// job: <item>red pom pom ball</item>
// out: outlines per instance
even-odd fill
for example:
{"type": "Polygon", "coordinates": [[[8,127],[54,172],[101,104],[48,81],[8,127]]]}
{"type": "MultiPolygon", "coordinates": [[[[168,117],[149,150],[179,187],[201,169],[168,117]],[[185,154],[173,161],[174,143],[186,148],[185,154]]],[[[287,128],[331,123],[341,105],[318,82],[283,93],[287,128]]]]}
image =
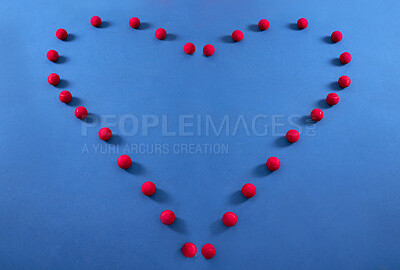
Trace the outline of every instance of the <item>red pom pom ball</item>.
{"type": "Polygon", "coordinates": [[[156,186],[153,182],[149,181],[148,181],[144,183],[143,184],[141,188],[143,194],[147,196],[152,196],[156,191],[156,186]]]}
{"type": "Polygon", "coordinates": [[[351,82],[350,78],[347,76],[341,76],[338,81],[339,86],[343,88],[345,88],[349,86],[350,86],[351,82]]]}
{"type": "Polygon", "coordinates": [[[195,51],[195,45],[192,43],[186,43],[184,46],[184,51],[185,53],[190,55],[194,53],[195,51]]]}
{"type": "Polygon", "coordinates": [[[266,19],[261,19],[258,24],[259,29],[262,31],[264,31],[268,29],[270,25],[269,21],[266,19]]]}
{"type": "Polygon", "coordinates": [[[236,42],[238,42],[242,40],[243,38],[243,32],[239,30],[235,30],[232,34],[232,39],[236,42]]]}
{"type": "Polygon", "coordinates": [[[279,169],[280,167],[280,160],[276,157],[272,157],[268,158],[268,159],[266,163],[267,168],[271,171],[275,171],[279,169]]]}
{"type": "Polygon", "coordinates": [[[245,198],[250,198],[254,196],[256,193],[256,188],[253,184],[249,183],[246,183],[242,188],[242,192],[243,196],[247,197],[245,198]]]}
{"type": "Polygon", "coordinates": [[[56,37],[61,40],[65,40],[67,37],[67,31],[64,29],[61,28],[57,30],[56,33],[56,37]]]}
{"type": "Polygon", "coordinates": [[[109,128],[105,127],[104,127],[100,129],[98,133],[99,138],[104,141],[108,141],[111,137],[112,136],[112,132],[109,128]]]}
{"type": "Polygon", "coordinates": [[[58,60],[59,56],[58,52],[54,50],[49,50],[47,53],[47,59],[53,62],[56,62],[58,60]]]}
{"type": "Polygon", "coordinates": [[[132,162],[131,158],[127,155],[122,155],[118,158],[117,162],[119,167],[123,169],[127,169],[131,166],[132,162]]]}
{"type": "Polygon", "coordinates": [[[161,213],[160,218],[161,222],[166,225],[170,225],[174,223],[175,219],[175,215],[173,211],[169,210],[166,210],[161,213]]]}
{"type": "Polygon", "coordinates": [[[54,86],[58,85],[59,81],[60,83],[60,78],[58,74],[54,73],[51,73],[48,77],[48,83],[54,86]]]}
{"type": "Polygon", "coordinates": [[[215,50],[214,46],[210,44],[208,44],[204,46],[203,49],[203,54],[208,57],[208,56],[212,56],[214,54],[215,50]]]}
{"type": "Polygon", "coordinates": [[[299,140],[299,136],[300,136],[298,131],[293,129],[289,130],[286,134],[286,137],[288,141],[288,142],[293,143],[298,141],[299,140]]]}
{"type": "Polygon", "coordinates": [[[132,17],[129,21],[130,28],[131,27],[136,29],[139,28],[140,24],[140,22],[139,18],[136,17],[132,17]]]}
{"type": "Polygon", "coordinates": [[[88,114],[87,109],[85,107],[81,106],[80,106],[75,109],[75,115],[77,118],[82,120],[86,118],[88,114]]]}
{"type": "Polygon", "coordinates": [[[347,64],[351,62],[352,58],[351,54],[349,52],[345,52],[341,54],[340,57],[340,62],[343,64],[347,64]]]}
{"type": "Polygon", "coordinates": [[[322,120],[324,115],[322,110],[317,108],[315,109],[313,109],[310,115],[312,120],[317,122],[318,121],[322,120]]]}
{"type": "Polygon", "coordinates": [[[332,106],[338,104],[339,100],[339,96],[335,93],[331,93],[327,95],[326,100],[328,104],[332,106]]]}
{"type": "Polygon", "coordinates": [[[339,31],[334,31],[331,35],[331,40],[335,43],[339,42],[341,41],[343,36],[341,32],[339,31]]]}
{"type": "Polygon", "coordinates": [[[68,103],[72,100],[72,96],[70,92],[65,90],[61,92],[60,92],[59,96],[59,100],[64,103],[68,103]]]}
{"type": "Polygon", "coordinates": [[[308,22],[305,18],[301,18],[297,21],[297,25],[299,29],[304,29],[308,27],[308,22]]]}
{"type": "Polygon", "coordinates": [[[90,21],[91,25],[95,27],[99,27],[100,26],[102,21],[101,22],[101,18],[97,16],[93,16],[90,21]]]}
{"type": "Polygon", "coordinates": [[[210,259],[214,257],[216,252],[216,251],[213,245],[209,243],[206,244],[202,247],[201,252],[205,259],[210,259]]]}
{"type": "Polygon", "coordinates": [[[164,40],[165,39],[167,34],[165,29],[161,28],[160,28],[156,30],[155,33],[155,37],[160,40],[164,40]]]}
{"type": "Polygon", "coordinates": [[[223,224],[226,226],[230,227],[234,226],[237,222],[237,215],[235,213],[231,212],[227,212],[223,215],[222,220],[223,224]]]}
{"type": "Polygon", "coordinates": [[[185,243],[182,248],[182,254],[186,257],[191,258],[195,256],[197,252],[197,250],[196,246],[192,243],[185,243]]]}

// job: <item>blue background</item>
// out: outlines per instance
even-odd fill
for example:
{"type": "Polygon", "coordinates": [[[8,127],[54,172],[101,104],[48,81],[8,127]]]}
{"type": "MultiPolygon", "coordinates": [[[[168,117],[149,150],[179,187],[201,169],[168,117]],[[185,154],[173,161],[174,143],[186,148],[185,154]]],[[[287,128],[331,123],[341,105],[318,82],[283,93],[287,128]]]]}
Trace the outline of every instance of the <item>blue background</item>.
{"type": "Polygon", "coordinates": [[[0,12],[0,122],[0,269],[364,269],[400,269],[400,225],[399,84],[400,1],[229,1],[225,0],[185,1],[160,0],[132,1],[19,1],[3,0],[0,12]],[[117,136],[107,144],[98,139],[97,130],[104,125],[104,115],[115,115],[115,122],[126,114],[168,116],[170,130],[178,130],[178,115],[210,115],[217,122],[227,115],[234,121],[242,114],[249,124],[255,115],[266,114],[268,119],[258,122],[257,129],[268,123],[268,136],[247,136],[243,128],[235,135],[163,136],[159,126],[150,130],[148,135],[117,136]],[[229,146],[229,154],[131,154],[134,164],[132,170],[122,171],[116,163],[119,152],[81,153],[84,145],[180,144],[224,143],[229,146]],[[302,136],[298,143],[288,146],[280,134],[293,127],[287,119],[296,114],[295,128],[302,127],[302,136]],[[76,105],[83,105],[100,121],[97,125],[76,119],[73,114],[76,105]],[[316,125],[306,124],[307,116],[314,107],[323,107],[326,117],[316,125]],[[177,222],[168,228],[159,221],[159,213],[170,208],[177,214],[177,222]],[[240,218],[236,226],[228,229],[219,221],[225,211],[234,211],[240,218]],[[257,195],[248,201],[243,200],[239,192],[245,182],[251,182],[257,186],[257,195]],[[142,182],[154,181],[159,189],[153,198],[142,196],[140,189],[142,182]],[[182,256],[179,248],[186,242],[196,243],[198,250],[196,257],[189,259],[182,256]],[[269,156],[279,156],[282,166],[277,172],[268,173],[263,165],[269,156]],[[208,261],[201,256],[200,249],[208,241],[216,247],[216,256],[208,261]],[[337,92],[341,99],[337,106],[328,109],[322,101],[329,92],[337,92]],[[67,89],[76,97],[69,106],[58,101],[59,91],[67,89]],[[349,75],[353,83],[346,90],[338,90],[335,81],[342,75],[349,75]],[[48,85],[46,78],[51,72],[59,73],[63,80],[58,88],[48,85]],[[245,37],[241,43],[231,43],[227,37],[235,29],[242,29],[245,37]],[[338,65],[337,57],[344,51],[352,52],[353,61],[345,66],[338,65]],[[62,57],[58,64],[47,61],[45,53],[50,49],[56,49],[62,57]],[[345,38],[339,44],[331,44],[328,37],[333,30],[341,30],[345,38]],[[309,28],[299,32],[292,26],[301,16],[309,19],[309,28]],[[267,18],[272,25],[266,32],[255,31],[255,26],[260,18],[267,18]],[[55,30],[61,27],[66,28],[72,37],[63,42],[55,38],[55,30]],[[208,43],[214,44],[217,53],[208,59],[202,55],[202,47],[208,43]],[[154,38],[154,30],[163,26],[170,35],[164,42],[154,38]],[[198,50],[191,56],[182,53],[185,42],[194,42],[198,50]],[[135,30],[129,27],[128,20],[134,16],[141,18],[143,29],[135,30]],[[88,23],[92,15],[99,15],[104,21],[102,28],[94,28],[88,23]],[[272,115],[280,115],[277,133],[273,133],[272,115]],[[87,137],[81,133],[87,127],[87,137]]]}

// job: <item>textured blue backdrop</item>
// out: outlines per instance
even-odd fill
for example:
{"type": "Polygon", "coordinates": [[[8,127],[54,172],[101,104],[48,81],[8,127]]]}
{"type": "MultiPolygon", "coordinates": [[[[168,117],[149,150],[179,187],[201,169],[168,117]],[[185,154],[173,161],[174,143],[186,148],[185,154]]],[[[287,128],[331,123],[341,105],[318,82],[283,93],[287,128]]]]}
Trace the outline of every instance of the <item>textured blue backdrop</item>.
{"type": "MultiPolygon", "coordinates": [[[[373,269],[400,269],[400,228],[399,81],[400,1],[209,1],[148,0],[144,1],[19,1],[3,0],[0,11],[0,120],[2,124],[0,131],[0,269],[7,269],[373,269]],[[232,122],[229,133],[188,136],[163,136],[161,123],[144,135],[142,128],[135,136],[118,136],[107,144],[100,141],[96,134],[108,115],[110,122],[116,123],[128,115],[141,116],[167,116],[169,132],[179,130],[179,115],[194,115],[194,127],[186,129],[197,131],[197,115],[203,117],[200,125],[204,129],[207,114],[218,124],[228,115],[232,122]],[[138,144],[150,147],[160,143],[167,146],[208,143],[228,145],[229,150],[226,154],[133,153],[134,168],[127,172],[116,167],[117,154],[104,146],[120,145],[120,155],[125,145],[138,144]],[[260,114],[269,116],[256,121],[258,132],[267,124],[268,136],[247,135],[243,126],[234,134],[235,121],[242,115],[252,130],[251,119],[260,114]],[[288,146],[279,135],[294,125],[301,127],[303,132],[299,143],[288,146]],[[99,122],[82,123],[73,116],[74,105],[86,106],[99,122]],[[316,125],[305,124],[305,116],[317,106],[324,106],[325,118],[316,125]],[[243,201],[238,191],[245,182],[253,182],[258,188],[257,196],[247,201],[243,201]],[[173,209],[179,219],[169,228],[159,223],[159,213],[166,209],[173,209]],[[226,230],[219,219],[225,211],[235,211],[239,218],[237,226],[226,230]],[[160,189],[153,199],[140,194],[141,183],[152,179],[160,189]],[[268,174],[262,165],[269,156],[278,156],[283,164],[278,172],[268,174]],[[199,252],[195,258],[187,259],[180,254],[180,246],[188,241],[196,244],[199,252]],[[214,244],[218,254],[207,262],[200,254],[201,246],[208,242],[214,244]],[[340,94],[341,100],[336,107],[326,108],[321,101],[332,90],[340,94]],[[76,98],[71,106],[58,102],[58,92],[68,89],[76,98]],[[351,77],[352,85],[344,90],[338,90],[334,83],[343,73],[351,77]],[[60,88],[48,85],[46,79],[50,72],[58,72],[63,79],[60,88]],[[346,66],[337,65],[337,58],[342,51],[352,52],[353,62],[346,66]],[[245,36],[243,42],[232,44],[227,37],[234,29],[241,29],[245,36]],[[62,56],[60,63],[50,63],[45,56],[48,49],[57,49],[62,56]],[[72,37],[65,43],[55,38],[55,30],[60,27],[66,28],[72,37]],[[299,17],[309,18],[309,28],[303,31],[294,30],[293,25],[299,17]],[[334,29],[344,33],[343,42],[330,44],[327,38],[334,29]],[[268,18],[272,26],[265,32],[256,31],[255,24],[262,18],[268,18]],[[182,53],[185,42],[194,42],[198,49],[192,57],[182,53]],[[170,35],[165,41],[155,40],[154,30],[163,26],[170,35]],[[213,43],[217,53],[208,59],[202,55],[202,46],[213,43]],[[128,19],[137,15],[143,22],[141,30],[130,29],[128,19]],[[94,14],[106,21],[100,29],[93,28],[88,21],[94,14]],[[295,122],[290,124],[288,119],[294,116],[295,122]]],[[[130,131],[134,127],[128,118],[124,127],[130,131]]]]}

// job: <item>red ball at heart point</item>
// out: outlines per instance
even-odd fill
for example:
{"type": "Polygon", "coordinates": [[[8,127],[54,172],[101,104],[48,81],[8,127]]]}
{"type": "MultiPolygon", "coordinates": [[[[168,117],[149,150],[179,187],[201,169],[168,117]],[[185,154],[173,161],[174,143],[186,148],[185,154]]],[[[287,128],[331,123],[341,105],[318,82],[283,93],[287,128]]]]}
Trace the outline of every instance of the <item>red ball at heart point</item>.
{"type": "Polygon", "coordinates": [[[112,132],[109,128],[105,127],[104,127],[100,129],[98,133],[99,138],[104,141],[108,141],[112,136],[112,132]]]}
{"type": "Polygon", "coordinates": [[[303,18],[301,18],[297,21],[297,25],[299,29],[303,29],[307,28],[308,24],[308,23],[307,19],[303,18]]]}
{"type": "Polygon", "coordinates": [[[339,100],[339,96],[335,93],[331,93],[327,95],[326,100],[328,104],[332,106],[338,104],[339,100]]]}
{"type": "Polygon", "coordinates": [[[318,121],[322,120],[324,115],[322,110],[317,108],[315,109],[313,109],[310,115],[312,120],[317,122],[318,121]]]}
{"type": "Polygon", "coordinates": [[[270,25],[269,21],[266,19],[261,19],[258,24],[259,29],[262,31],[264,31],[268,29],[270,25]]]}
{"type": "Polygon", "coordinates": [[[140,24],[140,22],[139,18],[135,17],[133,17],[129,20],[129,24],[131,27],[136,29],[139,28],[140,24]]]}
{"type": "Polygon", "coordinates": [[[156,186],[153,182],[149,181],[148,181],[144,183],[143,184],[141,189],[143,194],[147,196],[152,196],[156,191],[156,186]]]}
{"type": "Polygon", "coordinates": [[[232,34],[232,39],[236,42],[238,42],[242,40],[243,38],[243,32],[239,30],[235,30],[232,34]]]}
{"type": "Polygon", "coordinates": [[[202,254],[203,255],[205,259],[210,259],[214,257],[216,252],[216,251],[213,245],[209,243],[208,243],[204,245],[201,250],[202,254]]]}
{"type": "Polygon", "coordinates": [[[99,27],[101,25],[102,21],[100,17],[98,16],[93,16],[90,21],[91,25],[95,27],[99,27]]]}
{"type": "Polygon", "coordinates": [[[169,210],[166,210],[161,213],[160,218],[161,222],[166,225],[170,225],[174,223],[175,219],[175,215],[173,211],[169,210]]]}
{"type": "Polygon", "coordinates": [[[58,60],[59,56],[58,52],[54,50],[50,50],[47,52],[47,56],[48,60],[53,61],[51,62],[56,62],[58,60]]]}
{"type": "Polygon", "coordinates": [[[204,46],[203,49],[203,54],[206,56],[212,56],[214,54],[215,50],[214,46],[210,44],[208,44],[204,46]]]}
{"type": "Polygon", "coordinates": [[[86,108],[82,106],[80,106],[75,109],[75,115],[77,118],[82,120],[86,118],[88,114],[88,112],[86,108]]]}
{"type": "Polygon", "coordinates": [[[161,28],[159,28],[155,31],[155,35],[157,39],[161,40],[165,39],[167,34],[165,29],[161,28]]]}
{"type": "Polygon", "coordinates": [[[54,73],[51,73],[48,77],[48,83],[54,86],[58,85],[59,81],[60,83],[60,78],[58,74],[54,73]]]}
{"type": "Polygon", "coordinates": [[[275,171],[279,169],[280,167],[280,160],[276,157],[272,157],[268,158],[268,159],[266,163],[267,168],[271,171],[275,171]]]}
{"type": "Polygon", "coordinates": [[[117,162],[119,167],[123,169],[127,169],[131,166],[132,162],[131,158],[127,155],[122,155],[118,158],[117,162]]]}
{"type": "Polygon", "coordinates": [[[227,212],[223,215],[222,220],[223,224],[226,226],[230,227],[234,226],[237,222],[237,215],[235,213],[231,212],[227,212]]]}
{"type": "Polygon", "coordinates": [[[331,40],[335,43],[339,42],[341,41],[343,36],[341,32],[339,31],[334,31],[331,35],[331,40]]]}
{"type": "Polygon", "coordinates": [[[190,242],[186,243],[185,243],[182,248],[182,254],[186,257],[191,258],[195,256],[197,252],[197,247],[192,243],[188,243],[190,242]]]}
{"type": "Polygon", "coordinates": [[[350,78],[347,76],[341,76],[338,81],[339,86],[343,88],[345,88],[349,86],[350,86],[351,82],[350,78]]]}
{"type": "Polygon", "coordinates": [[[65,40],[67,37],[67,31],[64,29],[61,28],[57,30],[56,33],[56,37],[61,40],[65,40]]]}
{"type": "Polygon", "coordinates": [[[184,52],[190,55],[194,53],[195,51],[195,45],[192,43],[186,43],[184,46],[184,52]]]}
{"type": "Polygon", "coordinates": [[[256,193],[256,188],[253,184],[249,183],[246,183],[242,188],[242,192],[243,196],[247,197],[245,198],[250,198],[254,196],[256,193]]]}
{"type": "Polygon", "coordinates": [[[298,141],[299,140],[299,136],[300,136],[298,131],[293,129],[289,130],[286,134],[286,137],[288,141],[288,142],[293,143],[298,141]]]}
{"type": "Polygon", "coordinates": [[[59,96],[59,100],[64,103],[68,103],[72,100],[72,96],[70,92],[65,90],[61,92],[60,92],[59,96]]]}
{"type": "Polygon", "coordinates": [[[345,52],[341,54],[340,57],[340,62],[343,64],[347,64],[351,62],[352,58],[351,54],[349,52],[345,52]]]}

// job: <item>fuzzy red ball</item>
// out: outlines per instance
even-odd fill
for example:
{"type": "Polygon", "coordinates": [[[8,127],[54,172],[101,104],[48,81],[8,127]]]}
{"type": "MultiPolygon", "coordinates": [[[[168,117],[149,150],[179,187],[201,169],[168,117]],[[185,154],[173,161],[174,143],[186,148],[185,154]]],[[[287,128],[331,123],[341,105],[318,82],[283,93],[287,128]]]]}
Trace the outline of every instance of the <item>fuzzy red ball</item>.
{"type": "Polygon", "coordinates": [[[143,194],[147,196],[152,196],[156,191],[156,186],[153,182],[149,181],[148,181],[144,183],[143,184],[141,188],[143,194]]]}
{"type": "Polygon", "coordinates": [[[352,58],[351,54],[349,52],[345,52],[341,54],[340,57],[340,62],[343,64],[347,64],[351,62],[352,58]]]}
{"type": "Polygon", "coordinates": [[[339,31],[334,31],[331,35],[331,40],[335,43],[339,42],[341,41],[343,36],[341,32],[339,31]]]}
{"type": "Polygon", "coordinates": [[[280,167],[280,160],[276,157],[272,157],[268,158],[268,159],[266,163],[267,168],[271,171],[275,171],[279,169],[280,167]]]}
{"type": "Polygon", "coordinates": [[[104,141],[108,141],[112,136],[112,132],[109,128],[105,127],[104,127],[100,129],[98,133],[99,138],[104,141]]]}
{"type": "Polygon", "coordinates": [[[173,211],[169,210],[166,210],[161,213],[160,218],[161,222],[166,225],[170,225],[174,223],[175,219],[175,215],[173,211]]]}
{"type": "Polygon", "coordinates": [[[216,253],[215,247],[212,244],[208,243],[206,244],[202,247],[201,252],[205,259],[210,259],[214,257],[216,253]]]}
{"type": "Polygon", "coordinates": [[[234,226],[237,222],[237,215],[235,213],[231,212],[227,212],[223,215],[222,220],[223,224],[226,226],[230,227],[234,226]]]}
{"type": "Polygon", "coordinates": [[[64,29],[61,28],[57,30],[56,33],[56,37],[61,40],[65,40],[67,37],[67,31],[64,29]]]}
{"type": "Polygon", "coordinates": [[[162,28],[158,28],[155,32],[155,37],[160,40],[164,40],[165,39],[167,34],[166,30],[162,28]]]}
{"type": "Polygon", "coordinates": [[[339,86],[343,88],[345,88],[349,86],[350,86],[351,82],[350,78],[347,76],[341,76],[338,81],[339,86]]]}
{"type": "Polygon", "coordinates": [[[59,96],[59,100],[64,103],[68,103],[72,100],[72,96],[70,92],[65,90],[61,92],[60,92],[59,96]]]}
{"type": "Polygon", "coordinates": [[[195,256],[197,252],[197,247],[192,243],[188,243],[190,242],[186,243],[185,243],[182,248],[182,254],[186,257],[191,258],[195,256]]]}
{"type": "Polygon", "coordinates": [[[232,34],[232,39],[236,42],[238,42],[242,40],[243,38],[243,32],[239,30],[235,30],[232,34]]]}
{"type": "Polygon", "coordinates": [[[184,52],[190,55],[194,53],[195,51],[195,45],[192,43],[186,43],[184,46],[184,52]]]}
{"type": "Polygon", "coordinates": [[[335,93],[331,93],[327,95],[326,100],[327,103],[332,106],[338,104],[339,100],[339,96],[335,93]]]}
{"type": "Polygon", "coordinates": [[[256,188],[253,184],[249,183],[247,183],[242,187],[242,191],[241,189],[243,196],[246,196],[244,197],[249,198],[253,197],[256,193],[256,188]]]}
{"type": "Polygon", "coordinates": [[[82,120],[86,118],[88,114],[88,112],[86,108],[82,106],[80,106],[75,109],[75,115],[77,118],[82,120]]]}
{"type": "Polygon", "coordinates": [[[131,27],[136,29],[139,28],[140,24],[140,22],[139,18],[136,17],[132,17],[129,21],[130,28],[131,27]]]}
{"type": "Polygon", "coordinates": [[[47,53],[47,59],[53,62],[56,62],[58,60],[59,56],[58,52],[54,50],[49,50],[47,53]]]}
{"type": "Polygon", "coordinates": [[[210,44],[208,44],[204,46],[203,49],[203,54],[206,56],[212,56],[214,54],[215,50],[214,46],[210,44]]]}
{"type": "Polygon", "coordinates": [[[93,16],[90,21],[91,25],[95,27],[99,27],[101,25],[102,21],[100,17],[98,16],[93,16]]]}
{"type": "Polygon", "coordinates": [[[286,139],[289,141],[287,142],[293,143],[298,141],[300,136],[298,131],[294,129],[289,130],[286,134],[286,139]]]}
{"type": "Polygon", "coordinates": [[[60,83],[60,78],[58,74],[54,73],[51,73],[48,77],[48,83],[54,86],[58,85],[59,81],[60,83]]]}
{"type": "Polygon", "coordinates": [[[131,166],[132,162],[131,158],[127,155],[122,155],[118,158],[117,162],[119,167],[123,169],[127,169],[131,166]]]}
{"type": "Polygon", "coordinates": [[[324,115],[322,110],[317,108],[315,109],[313,109],[310,115],[312,120],[317,122],[318,121],[322,120],[324,115]]]}
{"type": "Polygon", "coordinates": [[[304,29],[308,27],[308,23],[307,19],[303,18],[301,18],[297,21],[297,25],[299,29],[304,29]]]}
{"type": "Polygon", "coordinates": [[[261,19],[258,24],[259,29],[262,31],[264,31],[268,29],[270,25],[269,21],[266,19],[261,19]]]}

